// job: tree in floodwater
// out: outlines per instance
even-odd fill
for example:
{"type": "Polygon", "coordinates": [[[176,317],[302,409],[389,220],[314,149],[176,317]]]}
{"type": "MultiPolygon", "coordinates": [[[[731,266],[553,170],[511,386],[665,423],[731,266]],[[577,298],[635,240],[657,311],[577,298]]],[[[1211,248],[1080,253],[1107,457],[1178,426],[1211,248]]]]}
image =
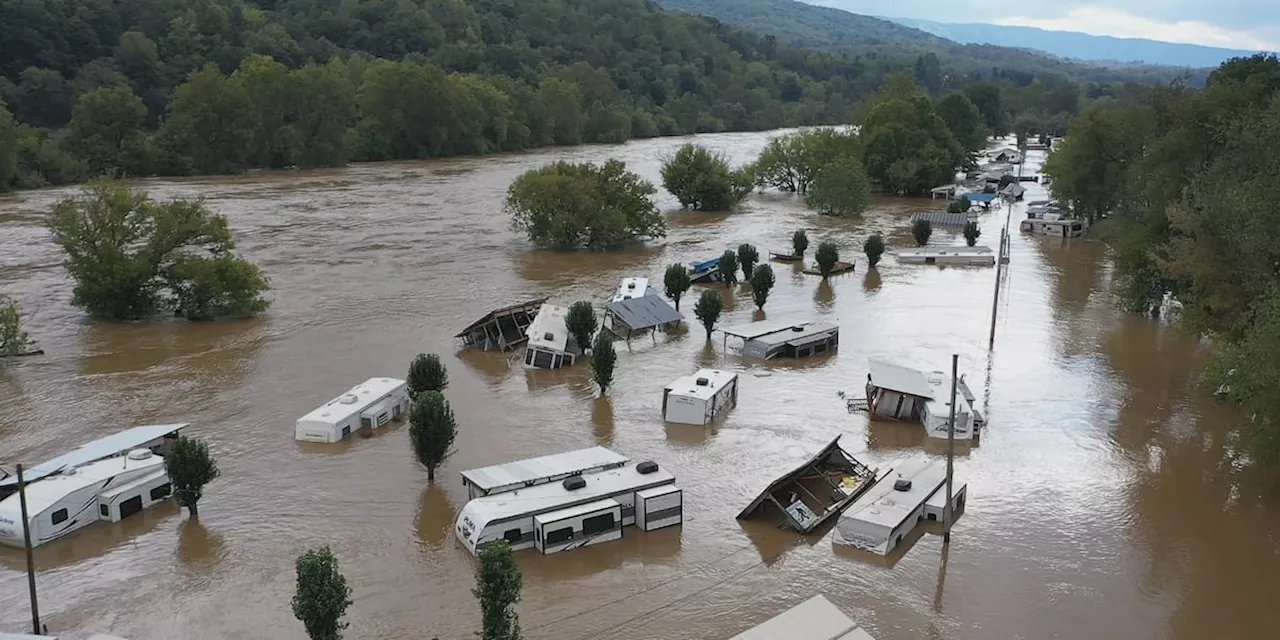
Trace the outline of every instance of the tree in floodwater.
{"type": "Polygon", "coordinates": [[[967,246],[971,247],[975,246],[977,241],[981,235],[981,232],[978,223],[975,221],[967,221],[963,228],[963,235],[966,241],[967,246]]]}
{"type": "Polygon", "coordinates": [[[916,220],[912,225],[911,232],[918,246],[926,246],[932,234],[932,226],[929,220],[921,218],[916,220]]]}
{"type": "Polygon", "coordinates": [[[755,266],[759,259],[759,255],[757,250],[753,245],[744,243],[737,248],[737,260],[743,274],[744,278],[749,279],[753,273],[755,266]]]}
{"type": "Polygon", "coordinates": [[[416,459],[427,468],[429,483],[434,482],[435,470],[453,454],[453,445],[457,431],[456,420],[448,402],[440,391],[424,391],[418,395],[411,406],[409,418],[410,424],[409,435],[416,459]]]}
{"type": "Polygon", "coordinates": [[[616,354],[612,339],[603,331],[596,336],[589,359],[593,376],[593,380],[598,386],[602,396],[606,393],[613,380],[616,358],[616,354]]]}
{"type": "Polygon", "coordinates": [[[796,257],[803,257],[803,256],[809,245],[809,241],[806,232],[802,229],[795,231],[792,237],[793,253],[796,257]]]}
{"type": "Polygon", "coordinates": [[[690,289],[692,284],[687,266],[675,262],[667,267],[664,276],[664,286],[666,295],[673,300],[676,309],[679,310],[680,301],[684,294],[690,289]]]}
{"type": "Polygon", "coordinates": [[[717,266],[718,270],[726,284],[732,284],[737,282],[737,277],[738,263],[737,254],[732,250],[726,250],[722,255],[717,266]]]}
{"type": "Polygon", "coordinates": [[[437,354],[424,354],[420,353],[414,358],[409,368],[406,380],[407,393],[411,399],[415,399],[420,393],[427,391],[442,391],[448,386],[448,377],[447,370],[437,354]]]}
{"type": "Polygon", "coordinates": [[[661,170],[663,186],[676,197],[684,209],[698,211],[728,211],[745,199],[753,187],[754,178],[750,171],[743,169],[733,170],[723,154],[713,153],[704,147],[690,143],[683,146],[671,157],[664,161],[661,170]]]}
{"type": "Polygon", "coordinates": [[[885,251],[886,247],[883,238],[880,234],[872,234],[864,243],[864,252],[871,268],[875,268],[885,251]]]}
{"type": "Polygon", "coordinates": [[[480,603],[482,615],[482,640],[521,640],[521,635],[518,617],[513,606],[520,601],[522,586],[522,575],[514,560],[511,548],[506,540],[498,540],[487,544],[479,554],[480,565],[477,574],[477,584],[473,591],[480,603]]]}
{"type": "Polygon", "coordinates": [[[198,517],[198,502],[202,496],[204,486],[220,476],[220,471],[205,442],[185,436],[179,436],[168,453],[164,457],[164,466],[173,490],[173,494],[179,505],[187,508],[191,517],[198,517]]]}
{"type": "Polygon", "coordinates": [[[753,300],[758,309],[762,310],[775,283],[775,277],[771,266],[767,264],[756,265],[749,281],[752,287],[753,300]]]}
{"type": "Polygon", "coordinates": [[[351,602],[351,590],[339,568],[337,559],[328,546],[307,550],[296,559],[296,590],[292,600],[292,609],[295,617],[303,623],[309,638],[313,640],[342,640],[342,631],[349,625],[341,620],[351,602]]]}
{"type": "Polygon", "coordinates": [[[22,329],[21,316],[15,300],[0,294],[0,357],[24,355],[34,350],[34,345],[27,332],[22,329]]]}
{"type": "Polygon", "coordinates": [[[270,286],[258,267],[234,254],[235,242],[225,217],[210,210],[202,200],[177,200],[156,202],[122,182],[102,181],[89,184],[80,195],[57,202],[47,223],[57,243],[65,252],[67,268],[74,282],[73,303],[96,317],[117,321],[139,319],[167,309],[190,320],[253,316],[265,310],[269,304],[261,296],[270,286]]]}
{"type": "Polygon", "coordinates": [[[851,216],[861,213],[866,207],[870,197],[870,189],[869,182],[860,160],[855,157],[841,157],[825,165],[817,174],[805,198],[806,205],[825,215],[838,216],[851,216]]]}
{"type": "Polygon", "coordinates": [[[815,260],[823,280],[826,280],[831,274],[839,259],[838,247],[832,242],[825,241],[820,243],[815,253],[815,260]]]}
{"type": "Polygon", "coordinates": [[[571,305],[565,315],[565,323],[567,332],[573,336],[579,348],[585,351],[591,343],[591,338],[598,328],[598,320],[594,306],[588,301],[578,301],[571,305]]]}
{"type": "Polygon", "coordinates": [[[706,331],[707,340],[709,341],[724,308],[724,301],[718,292],[708,289],[703,291],[694,309],[695,316],[702,324],[706,331]]]}
{"type": "Polygon", "coordinates": [[[516,179],[508,189],[505,206],[514,229],[522,231],[537,245],[560,250],[578,249],[615,250],[637,241],[666,236],[666,221],[650,198],[656,191],[653,185],[627,169],[625,164],[615,159],[602,164],[558,162],[527,171],[516,179]]]}

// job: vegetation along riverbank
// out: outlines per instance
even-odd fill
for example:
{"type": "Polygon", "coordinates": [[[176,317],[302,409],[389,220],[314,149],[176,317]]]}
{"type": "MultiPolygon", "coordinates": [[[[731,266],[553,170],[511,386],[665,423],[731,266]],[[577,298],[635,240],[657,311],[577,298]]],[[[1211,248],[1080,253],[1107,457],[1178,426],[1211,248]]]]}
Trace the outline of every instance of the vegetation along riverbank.
{"type": "Polygon", "coordinates": [[[101,175],[130,176],[234,173],[251,168],[338,166],[348,162],[481,154],[587,142],[617,142],[633,138],[848,122],[855,103],[876,90],[890,73],[907,72],[932,98],[961,91],[977,106],[990,130],[1057,130],[1089,100],[1108,99],[1123,91],[1125,81],[1149,79],[1138,71],[1099,76],[1059,63],[1027,66],[1026,53],[1002,49],[991,67],[953,66],[931,50],[842,49],[836,53],[781,46],[775,37],[755,35],[704,17],[668,13],[642,0],[421,1],[396,4],[360,1],[333,7],[321,2],[97,0],[72,4],[0,4],[0,184],[0,191],[79,182],[101,175]],[[1077,84],[1071,78],[1104,78],[1077,84]]]}
{"type": "Polygon", "coordinates": [[[1178,320],[1191,330],[1214,338],[1220,346],[1206,380],[1219,395],[1241,404],[1253,420],[1254,451],[1267,461],[1280,461],[1280,370],[1273,364],[1280,360],[1280,288],[1277,284],[1280,250],[1274,241],[1273,223],[1280,201],[1274,186],[1280,182],[1280,160],[1274,151],[1280,143],[1280,62],[1273,54],[1230,60],[1212,73],[1203,92],[1176,85],[1146,87],[1114,102],[1092,106],[1071,121],[1069,134],[1045,164],[1055,195],[1072,201],[1076,210],[1094,222],[1112,245],[1122,301],[1132,312],[1156,314],[1174,307],[1178,320]]]}

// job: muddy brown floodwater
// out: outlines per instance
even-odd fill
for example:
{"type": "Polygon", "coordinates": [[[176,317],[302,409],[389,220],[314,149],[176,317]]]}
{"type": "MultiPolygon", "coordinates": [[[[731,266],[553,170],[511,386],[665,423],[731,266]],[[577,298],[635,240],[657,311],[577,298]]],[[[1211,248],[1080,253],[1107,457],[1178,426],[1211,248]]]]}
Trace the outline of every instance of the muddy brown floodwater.
{"type": "MultiPolygon", "coordinates": [[[[74,190],[37,191],[0,199],[0,290],[18,297],[47,355],[0,366],[0,461],[34,463],[133,424],[189,420],[191,433],[210,440],[224,474],[206,491],[198,524],[169,504],[113,526],[99,523],[37,551],[42,612],[49,629],[76,637],[107,631],[137,640],[305,637],[290,611],[294,557],[308,546],[332,544],[355,591],[348,638],[390,640],[471,638],[480,620],[472,594],[473,558],[450,536],[451,521],[466,499],[458,470],[597,444],[668,466],[686,493],[684,526],[554,556],[518,555],[526,579],[520,619],[531,640],[726,638],[821,591],[882,640],[1056,638],[1275,638],[1280,624],[1280,510],[1272,477],[1231,462],[1238,414],[1210,402],[1195,384],[1205,346],[1176,330],[1122,314],[1112,306],[1106,248],[1095,242],[1014,235],[994,353],[986,351],[994,269],[898,265],[891,256],[869,273],[860,243],[872,231],[886,232],[892,246],[908,244],[907,213],[927,203],[885,199],[858,221],[812,215],[791,195],[759,194],[733,215],[684,213],[663,193],[671,233],[663,242],[615,254],[537,252],[509,230],[500,206],[505,187],[522,171],[552,160],[621,159],[656,183],[660,158],[686,140],[665,139],[481,159],[364,165],[338,170],[144,182],[156,198],[203,196],[230,219],[245,255],[260,264],[274,281],[274,307],[260,320],[222,323],[93,324],[69,304],[72,288],[41,222],[50,204],[74,190]],[[707,345],[699,329],[621,344],[617,380],[609,398],[595,399],[586,368],[527,374],[512,355],[458,351],[451,334],[493,306],[543,295],[562,302],[605,299],[625,275],[659,278],[666,263],[713,257],[742,242],[779,250],[800,226],[857,258],[858,272],[823,283],[781,264],[767,316],[836,319],[843,329],[838,353],[797,363],[744,362],[718,336],[707,345]],[[868,356],[897,358],[926,369],[946,369],[953,351],[982,397],[990,422],[979,445],[961,449],[956,473],[969,483],[969,504],[945,553],[939,536],[926,536],[897,563],[872,563],[836,550],[828,538],[803,539],[765,523],[738,523],[733,516],[760,488],[840,433],[845,446],[874,465],[924,453],[920,427],[875,423],[847,411],[838,391],[861,397],[868,356]],[[292,439],[295,418],[370,375],[402,375],[413,353],[441,352],[452,375],[447,393],[461,424],[456,453],[433,487],[412,459],[404,424],[336,446],[301,446],[292,439]],[[664,425],[659,412],[663,384],[703,364],[741,370],[740,404],[714,429],[664,425]]],[[[3,548],[0,552],[0,629],[20,631],[29,621],[22,552],[3,548]]],[[[770,133],[701,136],[698,140],[744,162],[759,152],[770,133]]],[[[732,293],[724,323],[752,320],[750,295],[732,293]]],[[[997,245],[1003,211],[984,218],[984,244],[997,245]]],[[[939,230],[935,243],[963,242],[939,230]]]]}

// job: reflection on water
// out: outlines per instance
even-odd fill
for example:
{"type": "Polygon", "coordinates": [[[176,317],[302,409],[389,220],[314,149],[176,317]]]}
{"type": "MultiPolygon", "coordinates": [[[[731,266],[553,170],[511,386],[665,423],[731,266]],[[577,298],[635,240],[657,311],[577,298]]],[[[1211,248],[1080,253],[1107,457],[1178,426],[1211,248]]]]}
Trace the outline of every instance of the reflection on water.
{"type": "MultiPolygon", "coordinates": [[[[1265,599],[1280,590],[1280,507],[1275,475],[1249,468],[1231,434],[1240,416],[1210,402],[1195,385],[1208,346],[1175,330],[1115,311],[1105,247],[1095,241],[1014,235],[1000,303],[995,352],[987,352],[994,270],[898,265],[889,253],[877,268],[824,281],[780,262],[765,314],[757,313],[747,286],[696,285],[683,301],[684,328],[619,342],[614,386],[600,399],[586,363],[558,371],[524,371],[515,353],[458,351],[452,335],[494,307],[542,295],[559,304],[606,300],[623,276],[660,278],[667,264],[711,258],[748,241],[762,252],[786,250],[795,229],[807,228],[812,248],[829,239],[858,261],[866,236],[881,232],[890,249],[914,246],[907,223],[913,211],[940,209],[941,201],[875,198],[865,216],[848,219],[814,215],[793,195],[755,194],[738,214],[685,213],[665,192],[657,196],[670,224],[668,238],[611,254],[537,251],[511,232],[501,211],[505,187],[522,171],[550,160],[597,161],[613,155],[656,182],[661,158],[685,140],[661,139],[489,158],[365,165],[342,169],[144,182],[156,198],[201,196],[230,219],[242,250],[272,278],[274,305],[260,320],[224,323],[93,323],[69,305],[71,286],[39,217],[69,189],[40,190],[0,201],[0,284],[30,312],[30,330],[48,355],[0,367],[0,463],[37,462],[132,423],[181,420],[210,442],[224,475],[208,488],[196,522],[169,504],[117,524],[98,524],[35,552],[49,628],[76,637],[103,630],[138,640],[306,637],[289,609],[295,556],[309,546],[332,544],[354,589],[350,637],[465,638],[479,628],[473,557],[451,539],[450,524],[466,498],[458,470],[599,444],[671,469],[686,497],[684,526],[650,533],[629,530],[620,542],[549,556],[520,553],[526,588],[519,609],[529,639],[690,640],[733,635],[821,591],[881,640],[1085,637],[1211,639],[1273,637],[1280,611],[1265,599]],[[841,434],[843,444],[869,465],[885,467],[922,449],[939,456],[946,441],[925,438],[921,426],[874,422],[848,412],[838,392],[860,396],[869,357],[940,368],[956,352],[990,418],[980,446],[959,445],[956,469],[971,498],[947,551],[934,535],[889,560],[850,557],[823,536],[798,536],[768,523],[737,523],[734,517],[769,480],[841,434]],[[403,375],[413,353],[439,352],[452,374],[446,394],[460,422],[455,453],[429,486],[400,423],[334,446],[293,441],[296,418],[371,375],[403,375]],[[767,318],[839,319],[841,347],[822,358],[769,362],[741,358],[739,345],[706,337],[692,310],[705,288],[726,297],[721,327],[767,318]],[[660,410],[663,386],[703,365],[740,372],[739,405],[707,427],[666,424],[660,410]]],[[[0,548],[0,628],[22,628],[26,614],[22,553],[0,548]]],[[[752,158],[770,134],[746,133],[703,137],[738,163],[752,158]]],[[[984,214],[986,238],[1023,211],[984,214]]],[[[930,245],[959,245],[958,230],[937,229],[930,245]]]]}

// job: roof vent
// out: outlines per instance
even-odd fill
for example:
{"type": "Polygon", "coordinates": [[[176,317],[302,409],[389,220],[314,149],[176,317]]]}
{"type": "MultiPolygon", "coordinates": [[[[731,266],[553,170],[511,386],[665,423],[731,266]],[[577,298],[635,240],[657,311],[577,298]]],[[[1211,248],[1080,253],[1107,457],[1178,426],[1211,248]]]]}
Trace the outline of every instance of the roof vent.
{"type": "Polygon", "coordinates": [[[791,327],[791,331],[796,332],[800,332],[804,331],[804,326],[802,325],[796,325],[791,327]]]}
{"type": "Polygon", "coordinates": [[[343,404],[354,404],[358,399],[356,395],[351,393],[342,395],[339,399],[339,402],[343,404]]]}
{"type": "Polygon", "coordinates": [[[908,491],[912,488],[912,481],[908,479],[896,479],[894,485],[894,490],[903,492],[908,491]]]}
{"type": "Polygon", "coordinates": [[[580,489],[586,486],[586,480],[580,476],[572,476],[567,478],[562,482],[562,486],[569,491],[580,489]]]}
{"type": "Polygon", "coordinates": [[[710,382],[708,378],[702,377],[696,379],[696,386],[709,386],[710,382]]]}
{"type": "Polygon", "coordinates": [[[659,467],[657,463],[653,461],[643,461],[638,463],[635,468],[638,473],[642,474],[650,474],[658,471],[659,467]]]}
{"type": "Polygon", "coordinates": [[[555,339],[554,334],[550,332],[546,332],[548,333],[544,333],[544,335],[543,340],[548,341],[554,341],[555,339]]]}
{"type": "Polygon", "coordinates": [[[635,281],[630,283],[628,283],[627,288],[630,289],[635,289],[636,285],[635,281]]]}
{"type": "Polygon", "coordinates": [[[128,459],[138,461],[145,460],[149,458],[153,455],[151,450],[147,449],[133,449],[127,455],[128,459]]]}

